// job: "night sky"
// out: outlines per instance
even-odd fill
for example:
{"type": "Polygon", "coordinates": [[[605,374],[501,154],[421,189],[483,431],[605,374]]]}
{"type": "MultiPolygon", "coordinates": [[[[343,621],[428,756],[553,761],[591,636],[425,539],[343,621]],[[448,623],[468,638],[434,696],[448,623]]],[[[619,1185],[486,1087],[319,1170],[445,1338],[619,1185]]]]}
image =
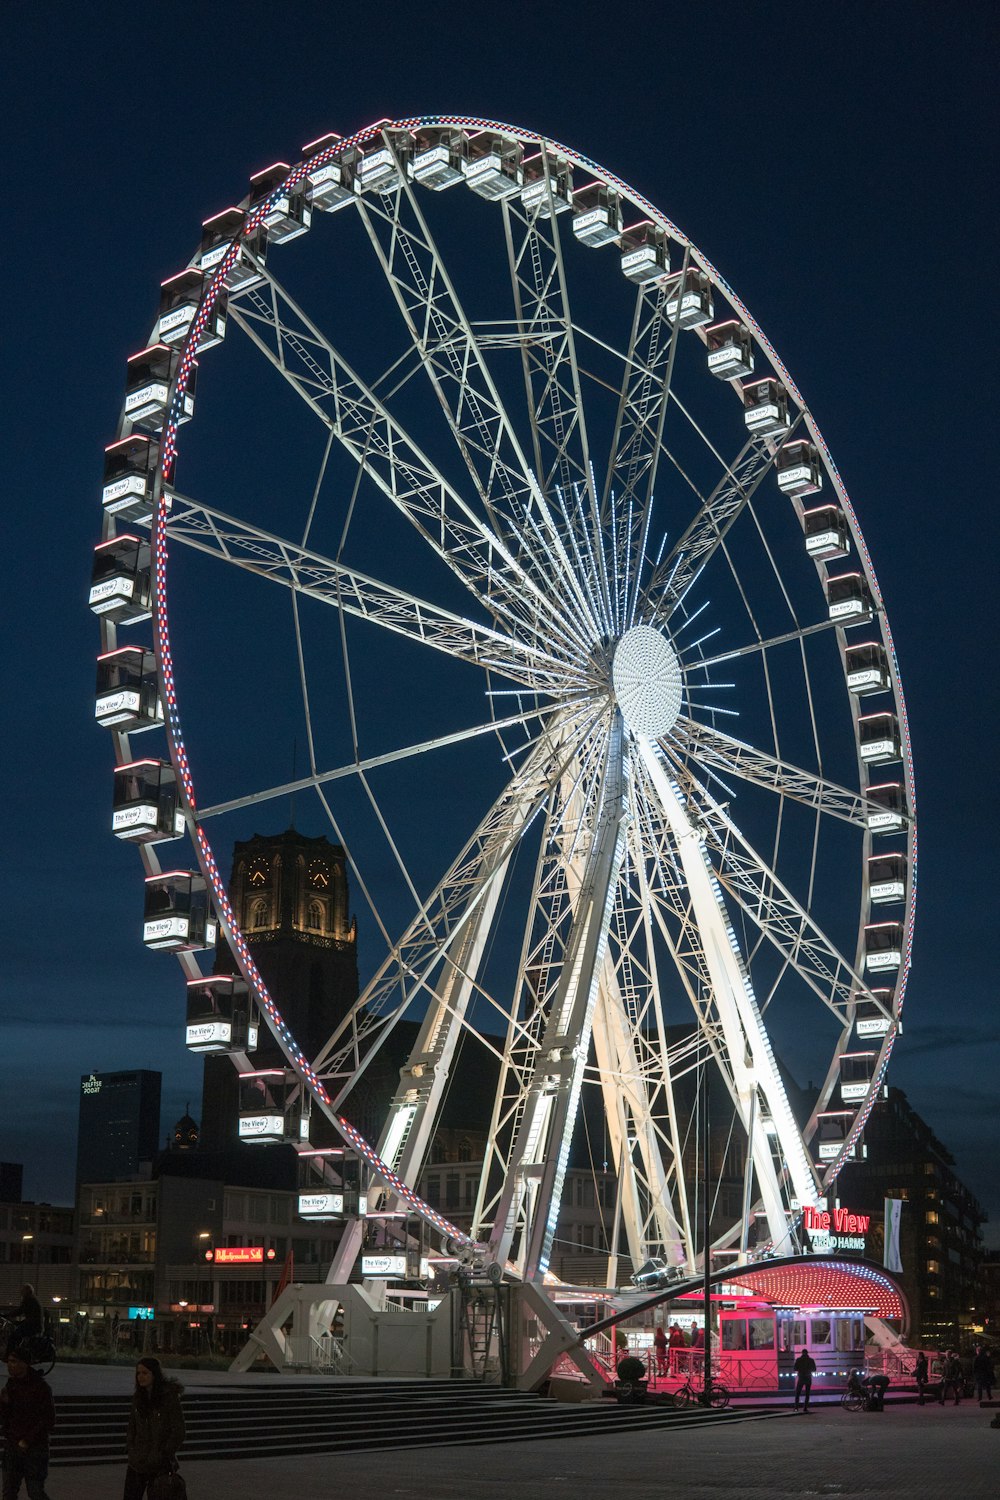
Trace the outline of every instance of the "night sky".
{"type": "MultiPolygon", "coordinates": [[[[183,1051],[181,974],[174,960],[142,950],[140,859],[110,836],[111,744],[91,720],[98,624],[85,605],[92,546],[99,540],[102,449],[115,435],[126,357],[145,342],[160,281],[187,263],[206,217],[244,196],[249,175],[331,129],[346,135],[378,118],[454,111],[535,128],[594,158],[652,199],[720,269],[768,334],[817,417],[859,514],[892,623],[912,731],[920,830],[916,942],[903,1031],[888,1073],[955,1156],[959,1174],[988,1210],[987,1242],[1000,1245],[1000,1175],[996,1171],[1000,1024],[995,966],[997,814],[996,565],[994,292],[997,278],[996,142],[997,10],[992,3],[774,4],[368,7],[352,12],[322,4],[139,7],[98,3],[84,8],[19,6],[7,21],[4,96],[8,205],[4,383],[5,762],[2,1115],[0,1157],[25,1163],[26,1197],[71,1200],[79,1075],[92,1069],[155,1068],[164,1072],[163,1131],[200,1092],[200,1065],[183,1051]]],[[[254,623],[227,611],[228,626],[201,627],[214,704],[224,701],[227,655],[246,649],[254,623]]],[[[241,712],[231,729],[244,754],[275,746],[288,775],[289,749],[266,716],[241,712]]]]}

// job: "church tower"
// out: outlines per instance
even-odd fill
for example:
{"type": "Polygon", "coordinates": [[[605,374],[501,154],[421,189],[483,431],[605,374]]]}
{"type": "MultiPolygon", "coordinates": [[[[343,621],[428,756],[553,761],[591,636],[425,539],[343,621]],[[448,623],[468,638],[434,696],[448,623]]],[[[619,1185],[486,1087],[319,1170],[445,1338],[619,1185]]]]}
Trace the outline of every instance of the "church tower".
{"type": "MultiPolygon", "coordinates": [[[[310,1059],[315,1057],[358,996],[356,924],[350,913],[345,849],[323,837],[310,838],[290,828],[283,833],[235,843],[229,893],[234,912],[255,961],[278,1008],[300,1047],[310,1059]]],[[[202,1143],[212,1150],[236,1143],[237,1090],[235,1073],[227,1058],[207,1056],[205,1060],[202,1115],[202,1143]]],[[[283,1055],[264,1024],[253,1063],[260,1068],[285,1066],[283,1055]]],[[[225,940],[220,940],[215,966],[216,973],[236,972],[236,964],[225,940]]]]}

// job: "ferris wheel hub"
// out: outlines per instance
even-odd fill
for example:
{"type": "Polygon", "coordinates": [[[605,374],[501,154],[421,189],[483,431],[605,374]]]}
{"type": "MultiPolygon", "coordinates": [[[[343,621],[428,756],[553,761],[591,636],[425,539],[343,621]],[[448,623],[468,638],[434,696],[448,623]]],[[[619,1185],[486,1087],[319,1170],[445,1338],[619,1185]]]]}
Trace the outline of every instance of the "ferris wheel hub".
{"type": "Polygon", "coordinates": [[[669,733],[678,718],[682,704],[683,682],[680,664],[673,646],[660,631],[648,625],[640,624],[629,629],[619,640],[613,657],[612,678],[615,695],[627,727],[636,735],[651,739],[669,733]]]}

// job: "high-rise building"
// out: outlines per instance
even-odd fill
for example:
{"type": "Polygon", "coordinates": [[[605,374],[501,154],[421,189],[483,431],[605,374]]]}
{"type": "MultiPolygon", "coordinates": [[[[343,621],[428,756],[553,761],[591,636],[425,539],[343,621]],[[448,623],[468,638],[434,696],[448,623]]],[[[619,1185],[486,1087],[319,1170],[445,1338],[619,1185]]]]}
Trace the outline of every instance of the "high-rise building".
{"type": "MultiPolygon", "coordinates": [[[[884,1198],[902,1199],[900,1222],[901,1281],[911,1306],[912,1340],[944,1347],[966,1341],[975,1320],[977,1272],[982,1253],[981,1227],[986,1217],[977,1200],[956,1174],[954,1157],[909,1103],[903,1090],[890,1086],[887,1099],[876,1104],[865,1127],[866,1160],[847,1163],[841,1174],[838,1187],[843,1199],[872,1216],[873,1228],[882,1224],[884,1198]]],[[[879,1228],[872,1239],[876,1259],[883,1252],[879,1228]]]]}
{"type": "MultiPolygon", "coordinates": [[[[277,835],[255,837],[235,844],[229,892],[234,913],[265,983],[296,1040],[308,1057],[315,1057],[358,995],[356,925],[350,915],[346,856],[343,848],[322,837],[310,838],[291,828],[277,835]]],[[[237,1143],[237,1077],[227,1057],[205,1058],[200,1144],[209,1151],[237,1143]]],[[[253,1063],[260,1068],[285,1066],[284,1056],[263,1024],[253,1063]]],[[[226,944],[220,942],[215,971],[235,972],[236,965],[226,944]]]]}
{"type": "Polygon", "coordinates": [[[145,1070],[128,1072],[92,1073],[81,1078],[77,1151],[76,1183],[126,1181],[137,1175],[152,1162],[159,1149],[161,1073],[145,1070]]]}
{"type": "Polygon", "coordinates": [[[7,1203],[20,1203],[23,1195],[23,1164],[19,1163],[0,1162],[0,1202],[7,1203]]]}

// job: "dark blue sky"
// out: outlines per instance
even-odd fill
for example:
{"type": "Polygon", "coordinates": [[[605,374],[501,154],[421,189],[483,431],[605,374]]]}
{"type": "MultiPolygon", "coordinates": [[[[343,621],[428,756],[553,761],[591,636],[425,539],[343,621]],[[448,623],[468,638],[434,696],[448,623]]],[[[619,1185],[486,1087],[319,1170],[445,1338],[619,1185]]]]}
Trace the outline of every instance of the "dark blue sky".
{"type": "Polygon", "coordinates": [[[180,970],[140,947],[140,864],[109,835],[111,747],[91,722],[97,627],[85,604],[90,551],[99,536],[101,449],[114,435],[125,361],[149,331],[159,282],[187,262],[205,216],[242,197],[249,174],[330,129],[346,134],[379,117],[450,111],[495,117],[545,132],[602,162],[656,202],[724,273],[768,333],[816,415],[851,493],[875,563],[896,639],[913,738],[921,828],[917,935],[905,1026],[889,1075],[945,1142],[1000,1233],[1000,1191],[995,1165],[1000,1027],[994,948],[997,927],[995,362],[991,356],[996,278],[996,7],[972,0],[947,10],[925,3],[622,5],[337,8],[292,2],[227,9],[180,3],[151,13],[135,6],[22,7],[8,20],[4,91],[8,218],[4,380],[5,806],[2,997],[5,1028],[0,1156],[25,1162],[28,1195],[64,1199],[71,1191],[78,1075],[87,1070],[153,1066],[164,1071],[164,1127],[199,1090],[197,1067],[183,1054],[180,970]]]}

